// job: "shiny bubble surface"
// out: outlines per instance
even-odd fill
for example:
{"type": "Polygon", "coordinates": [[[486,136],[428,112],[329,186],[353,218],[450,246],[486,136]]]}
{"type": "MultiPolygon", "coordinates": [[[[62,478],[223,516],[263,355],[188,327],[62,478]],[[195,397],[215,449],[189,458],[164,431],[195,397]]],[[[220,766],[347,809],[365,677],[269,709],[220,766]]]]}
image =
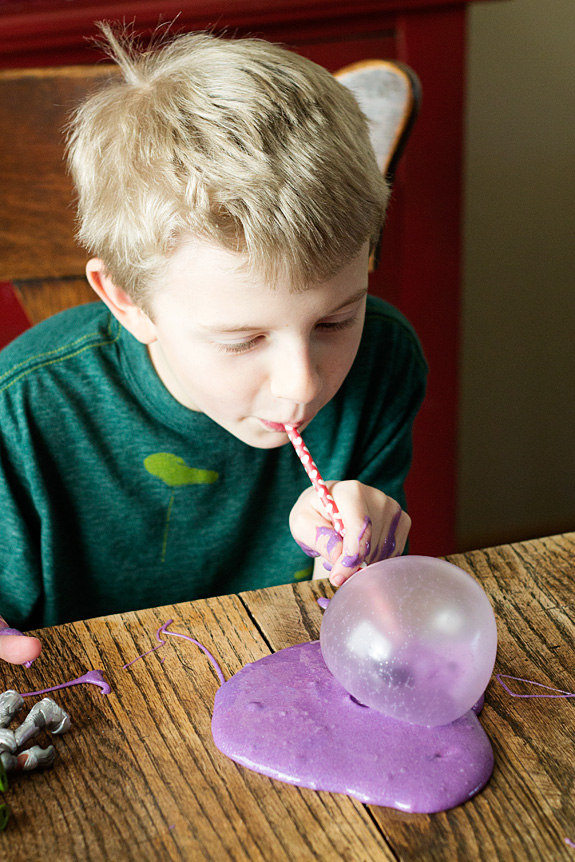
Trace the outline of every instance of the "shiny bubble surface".
{"type": "Polygon", "coordinates": [[[415,555],[394,558],[377,563],[357,572],[338,590],[325,611],[320,632],[321,649],[325,663],[333,675],[357,701],[396,719],[424,726],[436,726],[451,723],[466,713],[481,697],[492,675],[497,649],[497,628],[491,604],[480,584],[460,568],[443,560],[415,555]]]}

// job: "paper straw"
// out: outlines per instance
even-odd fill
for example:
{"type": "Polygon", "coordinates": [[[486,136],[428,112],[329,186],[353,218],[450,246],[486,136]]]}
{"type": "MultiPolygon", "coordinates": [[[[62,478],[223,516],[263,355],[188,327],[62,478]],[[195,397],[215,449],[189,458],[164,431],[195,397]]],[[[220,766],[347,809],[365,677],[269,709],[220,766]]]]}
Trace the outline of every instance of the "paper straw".
{"type": "Polygon", "coordinates": [[[322,478],[316,465],[312,458],[310,453],[305,444],[301,435],[293,425],[284,425],[284,429],[317,493],[325,510],[335,529],[340,536],[344,537],[345,531],[342,519],[335,502],[327,486],[322,478]]]}

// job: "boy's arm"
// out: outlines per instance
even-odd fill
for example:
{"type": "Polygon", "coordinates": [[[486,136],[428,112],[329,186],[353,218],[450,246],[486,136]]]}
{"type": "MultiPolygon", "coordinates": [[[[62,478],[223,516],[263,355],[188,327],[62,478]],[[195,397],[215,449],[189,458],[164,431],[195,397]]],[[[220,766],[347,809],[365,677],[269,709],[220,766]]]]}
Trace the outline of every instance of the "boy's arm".
{"type": "Polygon", "coordinates": [[[41,652],[41,643],[37,638],[23,635],[17,627],[25,626],[39,600],[41,578],[40,574],[38,542],[34,542],[31,531],[22,509],[32,505],[27,496],[26,483],[18,481],[18,477],[25,474],[22,464],[17,469],[11,462],[4,440],[0,444],[0,537],[0,613],[5,616],[0,616],[0,659],[11,663],[20,664],[35,660],[41,652]]]}

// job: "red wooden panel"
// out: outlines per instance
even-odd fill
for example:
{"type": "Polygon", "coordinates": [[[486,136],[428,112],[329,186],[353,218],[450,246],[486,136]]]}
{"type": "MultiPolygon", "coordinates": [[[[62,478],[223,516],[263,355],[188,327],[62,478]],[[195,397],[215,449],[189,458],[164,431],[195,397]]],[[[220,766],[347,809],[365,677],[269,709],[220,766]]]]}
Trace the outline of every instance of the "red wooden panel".
{"type": "Polygon", "coordinates": [[[313,31],[324,39],[345,38],[347,34],[373,33],[384,16],[393,17],[400,13],[418,14],[448,7],[463,7],[468,0],[335,0],[260,0],[229,0],[223,5],[211,0],[102,0],[0,0],[0,68],[27,67],[96,62],[99,54],[90,46],[89,38],[96,35],[95,22],[102,19],[135,22],[139,30],[149,32],[161,22],[176,21],[176,29],[226,29],[230,32],[261,34],[273,39],[293,41],[295,28],[304,39],[313,31]]]}
{"type": "Polygon", "coordinates": [[[7,344],[17,336],[30,327],[30,323],[16,295],[10,282],[0,282],[0,349],[7,344]]]}
{"type": "Polygon", "coordinates": [[[402,21],[399,59],[412,66],[423,81],[423,100],[422,109],[406,151],[404,168],[410,179],[405,186],[403,232],[400,245],[399,271],[401,279],[399,305],[413,323],[421,338],[430,366],[429,388],[425,404],[416,424],[413,468],[408,483],[410,509],[414,522],[412,551],[436,555],[455,551],[456,471],[457,443],[461,256],[461,220],[465,34],[465,9],[450,8],[420,15],[405,15],[402,21]]]}

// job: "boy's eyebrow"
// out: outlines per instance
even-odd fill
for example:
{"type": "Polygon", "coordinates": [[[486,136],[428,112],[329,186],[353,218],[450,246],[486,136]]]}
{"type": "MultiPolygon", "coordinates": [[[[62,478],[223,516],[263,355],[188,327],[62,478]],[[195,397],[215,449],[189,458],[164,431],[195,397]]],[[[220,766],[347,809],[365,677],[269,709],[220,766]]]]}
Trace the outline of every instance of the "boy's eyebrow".
{"type": "MultiPolygon", "coordinates": [[[[216,332],[224,334],[230,334],[254,331],[265,327],[250,325],[237,325],[231,326],[215,324],[209,325],[201,325],[201,328],[209,332],[216,332]]],[[[336,308],[324,316],[328,317],[342,309],[359,301],[367,294],[368,288],[367,285],[346,299],[336,308]]]]}

